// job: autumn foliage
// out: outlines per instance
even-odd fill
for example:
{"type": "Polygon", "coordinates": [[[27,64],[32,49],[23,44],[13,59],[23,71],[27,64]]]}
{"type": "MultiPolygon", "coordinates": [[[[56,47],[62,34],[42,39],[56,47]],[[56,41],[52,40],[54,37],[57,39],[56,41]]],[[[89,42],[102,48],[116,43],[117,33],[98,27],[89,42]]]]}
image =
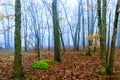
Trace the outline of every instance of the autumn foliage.
{"type": "Polygon", "coordinates": [[[94,50],[94,48],[97,48],[99,43],[99,39],[100,35],[98,34],[93,34],[95,35],[89,34],[88,37],[88,41],[90,41],[96,38],[97,38],[97,41],[92,43],[93,44],[88,47],[92,50],[94,50]]]}
{"type": "Polygon", "coordinates": [[[88,37],[89,42],[90,41],[94,39],[95,38],[99,38],[100,35],[98,34],[93,34],[95,35],[89,34],[88,37]]]}

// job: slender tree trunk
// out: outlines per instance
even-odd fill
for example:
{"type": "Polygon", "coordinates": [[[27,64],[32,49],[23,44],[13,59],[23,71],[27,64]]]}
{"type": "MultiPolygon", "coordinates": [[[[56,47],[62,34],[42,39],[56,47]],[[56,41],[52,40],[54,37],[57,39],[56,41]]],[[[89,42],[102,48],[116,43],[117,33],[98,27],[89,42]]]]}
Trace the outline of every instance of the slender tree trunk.
{"type": "Polygon", "coordinates": [[[83,53],[85,49],[85,32],[84,19],[84,14],[83,5],[82,7],[82,41],[83,45],[82,43],[83,47],[83,53]]]}
{"type": "Polygon", "coordinates": [[[20,0],[15,0],[15,39],[14,37],[15,40],[14,45],[15,49],[14,54],[15,54],[14,59],[14,70],[13,74],[14,78],[18,78],[18,79],[23,76],[22,66],[22,62],[21,58],[22,60],[21,53],[21,4],[20,0]]]}
{"type": "MultiPolygon", "coordinates": [[[[118,33],[118,48],[120,48],[120,28],[119,26],[118,33]]],[[[120,22],[119,23],[120,25],[120,22]]]]}
{"type": "Polygon", "coordinates": [[[64,9],[66,19],[70,28],[70,32],[72,37],[73,43],[74,46],[74,38],[72,28],[72,26],[69,21],[65,7],[62,1],[60,0],[61,3],[63,7],[63,11],[64,9]]]}
{"type": "Polygon", "coordinates": [[[4,31],[3,30],[4,36],[4,44],[5,48],[7,48],[7,44],[6,41],[7,43],[6,38],[6,33],[5,28],[4,21],[2,21],[2,24],[4,31]]]}
{"type": "Polygon", "coordinates": [[[101,0],[99,0],[97,1],[98,5],[98,10],[97,8],[98,16],[98,23],[100,38],[100,53],[101,67],[101,72],[99,73],[103,74],[106,74],[106,35],[105,37],[106,33],[106,0],[103,0],[102,14],[102,17],[101,14],[101,0]],[[102,23],[102,24],[101,25],[101,23],[102,23]]]}
{"type": "MultiPolygon", "coordinates": [[[[91,19],[91,29],[90,27],[91,31],[92,36],[94,33],[94,27],[95,29],[94,24],[94,11],[92,6],[91,14],[92,18],[91,19]]],[[[91,0],[92,5],[93,7],[93,0],[91,0]]],[[[92,40],[92,42],[93,42],[93,41],[92,40]]]]}
{"type": "Polygon", "coordinates": [[[77,25],[74,37],[74,42],[73,40],[74,44],[74,50],[77,51],[79,50],[79,46],[80,38],[80,24],[81,12],[80,13],[81,6],[80,6],[81,4],[81,0],[79,0],[78,9],[78,16],[77,25]]]}
{"type": "Polygon", "coordinates": [[[68,44],[68,48],[70,48],[70,40],[69,31],[67,32],[68,40],[67,38],[68,44]]]}
{"type": "Polygon", "coordinates": [[[59,26],[60,33],[60,37],[63,49],[64,53],[65,53],[66,50],[65,47],[63,38],[61,29],[60,28],[59,26]]]}
{"type": "Polygon", "coordinates": [[[58,62],[60,62],[60,35],[59,24],[59,20],[56,18],[58,17],[57,10],[57,0],[52,0],[52,7],[53,15],[53,19],[54,33],[54,60],[58,62]]]}
{"type": "Polygon", "coordinates": [[[109,64],[107,69],[107,73],[108,75],[113,73],[113,67],[114,61],[114,57],[115,45],[116,41],[117,29],[118,19],[119,15],[120,1],[120,0],[117,0],[117,2],[115,14],[114,25],[113,32],[111,45],[110,54],[109,64]]]}
{"type": "Polygon", "coordinates": [[[25,52],[29,51],[27,49],[27,22],[26,20],[26,25],[24,29],[24,39],[25,49],[24,47],[25,52]]]}
{"type": "Polygon", "coordinates": [[[100,53],[101,57],[100,55],[101,63],[101,72],[102,74],[106,74],[106,8],[107,8],[106,4],[106,0],[103,0],[102,13],[102,34],[99,35],[101,35],[100,40],[100,49],[101,51],[100,53]]]}
{"type": "MultiPolygon", "coordinates": [[[[24,19],[23,22],[23,26],[24,34],[23,32],[24,38],[24,51],[27,52],[27,22],[26,15],[24,15],[23,18],[24,19]]],[[[25,14],[26,14],[26,13],[25,12],[25,14]]]]}
{"type": "Polygon", "coordinates": [[[26,11],[27,12],[25,5],[25,2],[24,5],[25,11],[23,16],[24,18],[23,26],[24,30],[24,43],[25,47],[24,45],[24,51],[27,52],[28,51],[27,48],[27,36],[28,38],[27,33],[28,26],[27,15],[26,11]]]}
{"type": "Polygon", "coordinates": [[[110,43],[110,24],[111,20],[110,22],[111,17],[110,19],[111,16],[111,12],[109,15],[109,19],[108,32],[108,37],[107,48],[106,57],[107,67],[108,65],[109,61],[108,63],[110,55],[110,53],[109,55],[110,43]]]}
{"type": "MultiPolygon", "coordinates": [[[[88,37],[90,33],[91,35],[90,26],[90,22],[89,18],[90,20],[89,14],[90,10],[89,12],[89,6],[88,8],[89,4],[89,0],[87,0],[87,6],[88,4],[87,8],[87,12],[88,22],[88,37]]],[[[86,55],[91,56],[92,55],[92,51],[89,46],[93,45],[92,44],[92,41],[88,41],[88,53],[87,51],[86,55]]]]}
{"type": "Polygon", "coordinates": [[[48,51],[50,51],[50,26],[48,26],[48,34],[49,32],[48,37],[48,51]]]}
{"type": "MultiPolygon", "coordinates": [[[[47,12],[47,10],[45,8],[46,14],[47,21],[48,29],[48,51],[50,51],[50,31],[49,20],[47,12]]],[[[45,6],[45,5],[44,4],[44,6],[45,6]]]]}
{"type": "MultiPolygon", "coordinates": [[[[8,16],[7,25],[6,27],[9,29],[5,31],[6,33],[6,48],[9,49],[10,47],[10,29],[9,31],[10,25],[10,18],[8,16]]],[[[7,6],[5,6],[6,12],[7,17],[9,13],[8,14],[7,6]]]]}
{"type": "MultiPolygon", "coordinates": [[[[32,23],[33,24],[33,28],[30,27],[31,31],[33,33],[34,37],[33,39],[35,39],[35,40],[33,40],[34,41],[35,47],[34,47],[37,57],[38,60],[40,60],[40,45],[41,45],[40,24],[39,23],[37,23],[37,20],[39,20],[38,12],[35,12],[33,8],[37,9],[35,7],[34,4],[32,3],[33,6],[30,7],[30,10],[32,14],[31,14],[32,18],[31,18],[31,22],[34,22],[32,23]]],[[[43,23],[41,22],[41,23],[43,23]]],[[[37,10],[36,10],[37,11],[37,10]]],[[[43,35],[42,36],[43,36],[43,35]]],[[[43,37],[42,38],[43,38],[43,37]]]]}
{"type": "Polygon", "coordinates": [[[37,37],[37,52],[38,62],[40,59],[40,40],[38,35],[37,37]]]}

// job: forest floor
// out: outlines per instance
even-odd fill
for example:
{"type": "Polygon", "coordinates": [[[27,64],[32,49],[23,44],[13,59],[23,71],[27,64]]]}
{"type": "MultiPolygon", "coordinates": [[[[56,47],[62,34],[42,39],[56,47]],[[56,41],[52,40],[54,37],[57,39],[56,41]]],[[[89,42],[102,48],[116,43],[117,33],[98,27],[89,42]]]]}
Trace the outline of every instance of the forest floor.
{"type": "MultiPolygon", "coordinates": [[[[30,64],[36,61],[37,61],[36,55],[37,54],[33,52],[35,51],[24,52],[22,55],[22,61],[23,69],[24,73],[25,73],[29,74],[29,78],[26,80],[120,80],[120,50],[116,49],[115,53],[114,66],[114,72],[116,73],[115,75],[107,76],[99,76],[94,73],[100,70],[100,64],[99,51],[95,52],[92,56],[86,56],[82,54],[83,52],[81,51],[75,52],[71,50],[67,50],[65,54],[62,54],[61,55],[61,63],[53,62],[49,64],[49,69],[47,70],[38,70],[32,69],[30,68],[30,64]]],[[[12,74],[13,70],[13,62],[14,56],[12,55],[14,54],[9,54],[10,50],[9,52],[4,51],[0,51],[0,80],[6,80],[6,78],[12,74]]],[[[54,59],[53,50],[52,51],[42,50],[41,53],[41,59],[47,59],[52,60],[54,59]]],[[[10,52],[12,53],[12,51],[10,52]]],[[[62,51],[60,52],[62,53],[62,51]]],[[[25,80],[24,78],[23,80],[25,80]]]]}

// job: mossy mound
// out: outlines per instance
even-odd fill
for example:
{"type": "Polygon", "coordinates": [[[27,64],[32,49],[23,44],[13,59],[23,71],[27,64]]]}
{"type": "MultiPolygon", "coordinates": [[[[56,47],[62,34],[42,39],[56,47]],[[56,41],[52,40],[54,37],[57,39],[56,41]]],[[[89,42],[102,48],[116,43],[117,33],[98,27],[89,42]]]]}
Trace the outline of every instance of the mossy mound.
{"type": "Polygon", "coordinates": [[[44,60],[39,60],[46,63],[51,63],[52,61],[51,60],[43,59],[44,60]]]}
{"type": "Polygon", "coordinates": [[[47,63],[43,61],[37,61],[33,63],[30,65],[31,68],[36,69],[43,70],[47,70],[49,66],[48,63],[47,63]]]}

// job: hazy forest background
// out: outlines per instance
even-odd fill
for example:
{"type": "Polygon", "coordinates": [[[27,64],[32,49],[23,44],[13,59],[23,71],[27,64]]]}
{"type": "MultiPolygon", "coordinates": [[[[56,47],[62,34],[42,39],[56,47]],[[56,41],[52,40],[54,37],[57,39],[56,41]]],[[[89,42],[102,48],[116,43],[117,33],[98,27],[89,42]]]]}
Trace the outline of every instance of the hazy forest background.
{"type": "Polygon", "coordinates": [[[22,80],[52,80],[50,79],[57,80],[104,80],[108,79],[113,80],[119,80],[120,78],[120,20],[120,0],[12,0],[14,1],[8,0],[1,0],[0,5],[0,79],[5,80],[13,79],[22,80]]]}

